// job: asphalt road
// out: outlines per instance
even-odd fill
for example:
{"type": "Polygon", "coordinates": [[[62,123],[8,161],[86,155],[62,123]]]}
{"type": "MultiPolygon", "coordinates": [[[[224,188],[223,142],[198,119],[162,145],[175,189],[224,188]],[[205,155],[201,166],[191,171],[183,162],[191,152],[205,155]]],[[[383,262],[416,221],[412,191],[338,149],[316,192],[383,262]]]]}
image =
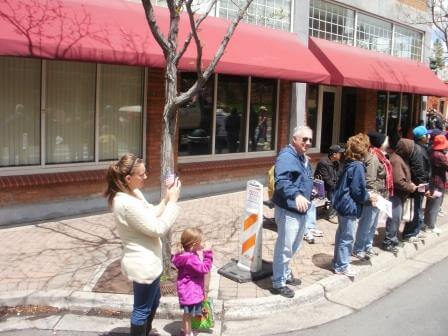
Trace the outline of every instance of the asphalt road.
{"type": "Polygon", "coordinates": [[[441,262],[431,267],[395,290],[391,294],[380,299],[356,313],[320,326],[290,333],[279,334],[275,336],[347,336],[351,335],[374,336],[382,335],[405,336],[448,336],[448,257],[441,262]]]}

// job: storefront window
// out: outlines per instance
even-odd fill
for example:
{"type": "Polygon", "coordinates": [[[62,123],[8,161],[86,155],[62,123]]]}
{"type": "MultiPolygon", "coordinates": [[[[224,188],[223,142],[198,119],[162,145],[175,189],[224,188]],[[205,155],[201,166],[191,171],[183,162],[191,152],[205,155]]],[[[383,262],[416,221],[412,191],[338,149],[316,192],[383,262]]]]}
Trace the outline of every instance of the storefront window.
{"type": "Polygon", "coordinates": [[[91,63],[52,61],[47,64],[47,93],[45,122],[46,136],[46,164],[76,162],[86,162],[94,160],[95,96],[96,65],[91,63]]]}
{"type": "Polygon", "coordinates": [[[357,46],[365,49],[378,51],[383,53],[390,54],[391,50],[392,36],[392,23],[382,20],[366,15],[359,13],[357,20],[357,35],[356,44],[357,46]]]}
{"type": "MultiPolygon", "coordinates": [[[[211,77],[203,89],[190,101],[182,106],[179,110],[178,122],[179,126],[179,141],[178,152],[179,156],[198,155],[202,155],[211,154],[213,110],[213,98],[214,94],[213,85],[213,77],[211,77]]],[[[190,73],[182,73],[180,89],[183,92],[187,91],[196,81],[196,74],[190,73]]]]}
{"type": "Polygon", "coordinates": [[[0,121],[0,156],[0,167],[28,166],[27,165],[41,166],[68,163],[91,163],[114,160],[128,152],[141,156],[143,144],[143,105],[144,69],[130,66],[112,65],[100,65],[84,62],[46,61],[24,58],[0,57],[0,121]],[[44,139],[45,151],[42,157],[41,139],[44,139]],[[42,62],[44,62],[46,71],[42,72],[42,62]],[[43,106],[41,100],[42,94],[45,98],[43,106]],[[43,90],[42,82],[46,83],[43,90]]]}
{"type": "Polygon", "coordinates": [[[412,105],[411,101],[412,99],[412,95],[408,93],[404,93],[402,94],[401,105],[400,122],[401,134],[402,136],[407,137],[410,133],[412,129],[412,115],[411,111],[412,105]]]}
{"type": "Polygon", "coordinates": [[[41,61],[36,59],[1,57],[0,60],[0,167],[31,165],[40,164],[40,108],[41,92],[40,88],[41,84],[41,61]]]}
{"type": "Polygon", "coordinates": [[[219,154],[241,152],[245,152],[245,146],[247,99],[248,77],[242,77],[223,75],[218,76],[218,90],[216,116],[215,131],[215,153],[219,154]]]}
{"type": "Polygon", "coordinates": [[[115,160],[127,153],[134,153],[139,156],[142,151],[141,144],[142,132],[143,110],[142,104],[143,98],[143,72],[141,68],[129,66],[105,65],[101,65],[100,86],[99,137],[98,141],[99,145],[99,160],[115,160]]]}
{"type": "Polygon", "coordinates": [[[275,142],[275,130],[276,90],[276,81],[274,80],[252,78],[251,85],[251,95],[250,99],[251,103],[250,107],[249,126],[249,151],[265,151],[274,150],[275,142]]]}
{"type": "MultiPolygon", "coordinates": [[[[307,85],[306,111],[306,122],[307,126],[313,130],[313,134],[317,134],[317,129],[318,107],[318,85],[307,85]]],[[[313,139],[312,147],[316,147],[316,136],[314,136],[313,139]]]]}
{"type": "Polygon", "coordinates": [[[378,92],[377,101],[376,123],[376,130],[381,133],[385,133],[386,131],[386,127],[387,105],[387,92],[378,92]]]}
{"type": "Polygon", "coordinates": [[[388,136],[389,135],[395,132],[400,132],[399,128],[400,106],[400,93],[395,93],[391,92],[389,93],[388,106],[387,131],[388,136]]]}

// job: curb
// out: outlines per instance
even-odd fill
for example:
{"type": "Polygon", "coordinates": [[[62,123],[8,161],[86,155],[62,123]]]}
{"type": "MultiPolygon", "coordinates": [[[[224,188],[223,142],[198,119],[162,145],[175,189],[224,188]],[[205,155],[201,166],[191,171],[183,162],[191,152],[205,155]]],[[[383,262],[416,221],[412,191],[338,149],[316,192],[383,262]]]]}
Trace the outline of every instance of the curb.
{"type": "MultiPolygon", "coordinates": [[[[290,308],[294,305],[312,304],[320,299],[326,299],[327,295],[347,287],[353,282],[348,277],[341,275],[332,275],[304,288],[298,289],[294,298],[290,299],[279,296],[270,296],[259,298],[223,300],[218,299],[219,278],[215,268],[212,272],[209,296],[213,298],[216,316],[217,320],[224,321],[253,319],[281,312],[290,308]]],[[[108,309],[127,313],[131,312],[133,299],[132,295],[124,294],[94,293],[88,291],[72,290],[60,290],[38,291],[27,290],[25,291],[12,291],[0,293],[0,306],[11,306],[37,304],[53,306],[71,311],[87,311],[93,308],[108,309]]],[[[375,273],[392,268],[396,265],[410,259],[440,243],[448,240],[448,224],[440,226],[445,229],[439,236],[429,233],[425,243],[416,245],[407,243],[401,248],[397,256],[384,252],[373,258],[373,262],[356,266],[359,273],[356,279],[361,279],[375,273]]],[[[171,319],[178,318],[182,316],[177,297],[162,297],[158,311],[160,318],[171,319]]]]}

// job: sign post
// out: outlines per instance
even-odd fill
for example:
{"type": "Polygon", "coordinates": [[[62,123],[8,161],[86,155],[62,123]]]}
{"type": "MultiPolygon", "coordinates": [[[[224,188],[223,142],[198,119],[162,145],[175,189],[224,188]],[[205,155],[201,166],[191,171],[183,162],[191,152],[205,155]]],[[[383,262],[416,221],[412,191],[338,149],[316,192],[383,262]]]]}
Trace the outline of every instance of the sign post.
{"type": "Polygon", "coordinates": [[[238,261],[233,260],[218,270],[218,273],[235,281],[240,282],[246,282],[258,280],[266,277],[272,275],[272,269],[270,265],[262,261],[262,235],[263,213],[263,185],[257,181],[252,180],[247,182],[246,193],[246,199],[238,248],[238,261]]]}

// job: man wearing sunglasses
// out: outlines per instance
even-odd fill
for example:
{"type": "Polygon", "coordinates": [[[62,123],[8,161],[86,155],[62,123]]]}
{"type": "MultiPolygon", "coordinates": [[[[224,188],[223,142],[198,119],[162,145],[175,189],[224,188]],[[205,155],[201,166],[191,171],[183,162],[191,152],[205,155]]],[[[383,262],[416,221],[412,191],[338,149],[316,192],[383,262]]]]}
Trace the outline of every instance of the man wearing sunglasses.
{"type": "Polygon", "coordinates": [[[300,279],[295,279],[289,267],[289,262],[300,247],[302,242],[307,220],[310,215],[309,209],[311,204],[311,195],[313,183],[312,172],[309,160],[306,154],[312,143],[312,130],[306,126],[300,126],[294,129],[291,143],[280,151],[275,164],[275,188],[272,200],[275,205],[275,218],[277,225],[278,237],[275,245],[273,263],[273,287],[271,291],[274,294],[278,294],[290,298],[294,297],[294,290],[286,285],[300,285],[300,279]]]}

